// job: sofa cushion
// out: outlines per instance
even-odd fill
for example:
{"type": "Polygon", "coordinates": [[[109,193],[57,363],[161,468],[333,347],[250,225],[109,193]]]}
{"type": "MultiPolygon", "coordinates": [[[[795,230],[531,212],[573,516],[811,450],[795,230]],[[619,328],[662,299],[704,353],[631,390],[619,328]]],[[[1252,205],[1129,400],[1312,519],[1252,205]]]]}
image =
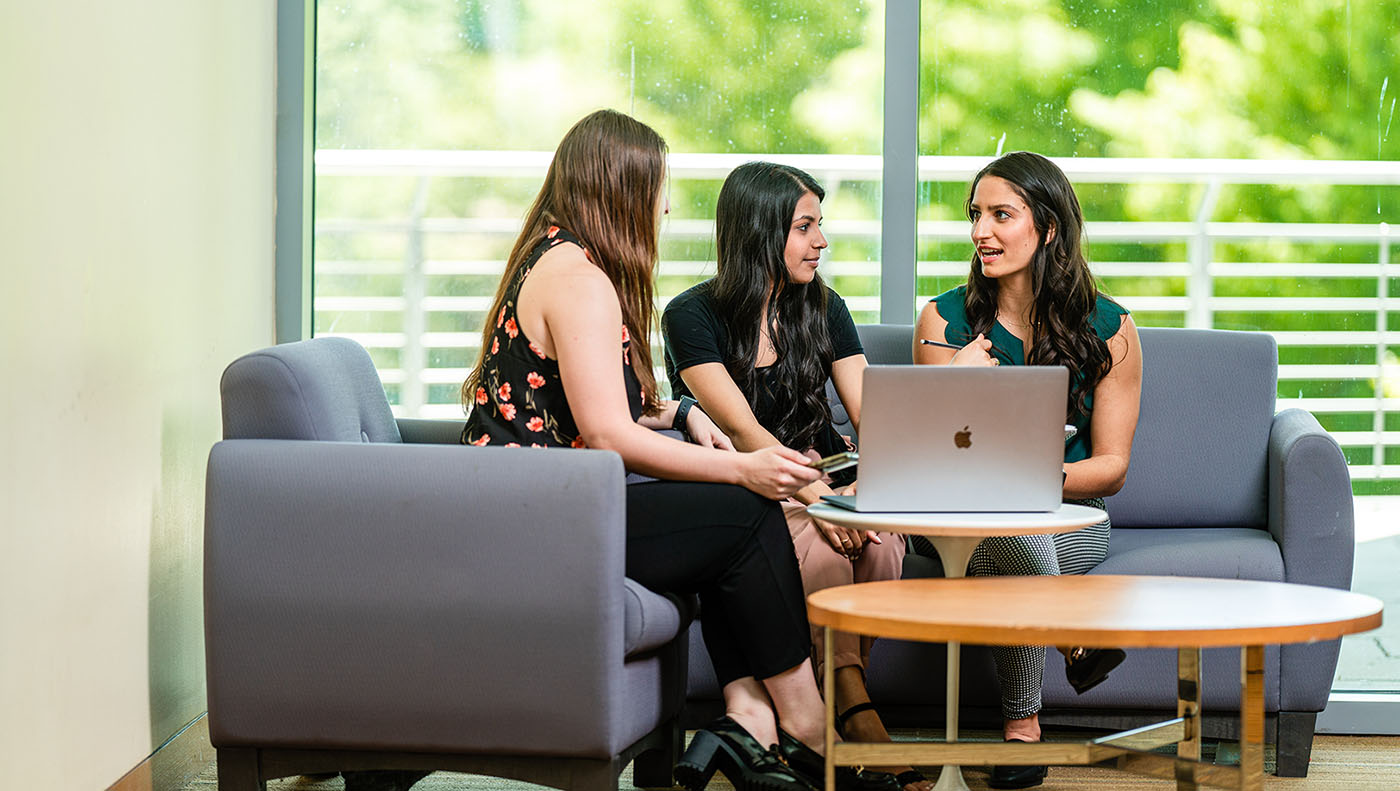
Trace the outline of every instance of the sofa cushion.
{"type": "Polygon", "coordinates": [[[1267,519],[1267,449],[1275,407],[1277,384],[1277,346],[1271,335],[1233,331],[1141,328],[1143,375],[1140,413],[1124,488],[1105,502],[1115,527],[1265,526],[1267,519]]]}
{"type": "Polygon", "coordinates": [[[912,364],[912,342],[914,329],[912,325],[902,324],[868,324],[857,326],[857,331],[868,362],[873,365],[885,365],[892,364],[907,365],[912,364]]]}
{"type": "Polygon", "coordinates": [[[1089,574],[1130,574],[1172,576],[1186,576],[1273,581],[1283,581],[1283,564],[1278,545],[1266,529],[1217,527],[1209,528],[1121,528],[1115,525],[1110,532],[1108,557],[1089,574]]]}
{"type": "Polygon", "coordinates": [[[624,579],[624,653],[628,658],[660,648],[677,635],[682,626],[680,610],[671,600],[650,590],[630,579],[624,579]]]}

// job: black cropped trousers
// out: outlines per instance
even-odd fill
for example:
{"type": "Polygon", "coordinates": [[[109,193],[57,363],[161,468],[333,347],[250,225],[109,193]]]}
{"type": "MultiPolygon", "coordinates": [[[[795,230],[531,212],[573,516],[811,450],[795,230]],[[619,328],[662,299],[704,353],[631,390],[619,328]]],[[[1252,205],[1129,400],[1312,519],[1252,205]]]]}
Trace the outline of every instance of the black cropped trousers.
{"type": "Polygon", "coordinates": [[[762,680],[794,667],[810,656],[810,635],[800,573],[787,526],[779,504],[736,485],[690,482],[659,481],[627,485],[627,527],[626,576],[659,593],[698,594],[701,604],[701,629],[721,686],[750,675],[762,680]]]}

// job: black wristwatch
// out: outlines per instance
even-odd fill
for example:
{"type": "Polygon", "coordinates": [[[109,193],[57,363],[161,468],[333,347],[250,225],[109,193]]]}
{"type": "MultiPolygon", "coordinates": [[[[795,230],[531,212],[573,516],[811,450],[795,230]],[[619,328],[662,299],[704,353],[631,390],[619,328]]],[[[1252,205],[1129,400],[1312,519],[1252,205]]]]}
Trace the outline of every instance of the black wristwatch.
{"type": "Polygon", "coordinates": [[[680,432],[688,437],[687,423],[689,410],[697,404],[696,400],[689,396],[681,396],[672,422],[671,428],[680,432]]]}

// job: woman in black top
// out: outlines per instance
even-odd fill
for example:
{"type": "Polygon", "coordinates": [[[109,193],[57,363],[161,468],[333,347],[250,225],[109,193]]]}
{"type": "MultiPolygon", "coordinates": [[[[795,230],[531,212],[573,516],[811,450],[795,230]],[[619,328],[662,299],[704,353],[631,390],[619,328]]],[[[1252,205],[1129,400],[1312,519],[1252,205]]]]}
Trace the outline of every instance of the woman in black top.
{"type": "Polygon", "coordinates": [[[777,502],[817,477],[802,454],[780,447],[739,454],[700,409],[679,412],[677,402],[658,399],[648,341],[652,318],[658,225],[664,204],[665,143],[653,130],[628,116],[601,110],[576,123],[562,141],[511,254],[482,337],[481,356],[462,389],[464,402],[471,410],[462,442],[522,447],[587,447],[617,451],[628,469],[664,480],[627,486],[627,575],[654,590],[700,595],[702,630],[724,692],[727,716],[698,734],[675,776],[699,790],[719,768],[742,790],[805,791],[803,783],[777,755],[778,725],[813,749],[821,746],[823,709],[809,661],[809,638],[800,579],[777,502]],[[687,430],[694,443],[679,442],[652,429],[674,427],[687,430]]]}
{"type": "MultiPolygon", "coordinates": [[[[867,365],[855,327],[843,300],[823,283],[816,270],[826,241],[820,229],[822,188],[808,173],[785,165],[751,161],[732,172],[721,189],[716,210],[717,276],[684,292],[669,303],[663,315],[667,371],[674,394],[693,396],[741,451],[780,445],[805,449],[813,459],[849,449],[848,443],[835,432],[826,393],[826,380],[832,379],[854,426],[859,427],[862,372],[867,365]]],[[[804,507],[854,479],[853,470],[832,480],[815,481],[782,503],[807,593],[849,583],[899,578],[906,544],[900,535],[852,530],[810,518],[804,507]]],[[[863,677],[873,639],[844,633],[833,638],[837,709],[844,733],[861,741],[889,741],[889,737],[870,703],[863,677]]],[[[923,791],[932,786],[922,774],[901,766],[897,784],[923,791]]],[[[813,630],[814,658],[820,672],[822,630],[813,630]]]]}

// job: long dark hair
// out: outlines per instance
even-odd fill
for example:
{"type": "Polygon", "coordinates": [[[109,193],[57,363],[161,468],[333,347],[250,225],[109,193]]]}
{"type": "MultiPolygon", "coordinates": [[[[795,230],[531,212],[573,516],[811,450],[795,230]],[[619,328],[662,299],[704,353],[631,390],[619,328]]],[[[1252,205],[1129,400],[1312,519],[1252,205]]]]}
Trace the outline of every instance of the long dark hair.
{"type": "Polygon", "coordinates": [[[578,121],[563,138],[552,160],[541,189],[525,219],[524,226],[513,247],[484,328],[477,362],[462,388],[462,403],[471,408],[494,327],[490,320],[501,311],[508,292],[535,245],[544,238],[552,225],[572,232],[586,248],[592,261],[607,274],[615,288],[629,335],[632,367],[642,386],[646,413],[655,415],[660,409],[651,357],[650,330],[653,322],[658,226],[658,203],[664,178],[667,145],[656,131],[629,116],[612,110],[599,110],[578,121]]]}
{"type": "Polygon", "coordinates": [[[825,190],[807,173],[791,166],[753,161],[734,169],[722,186],[716,207],[716,241],[717,275],[714,281],[713,297],[728,326],[728,348],[724,350],[726,368],[755,411],[765,382],[754,367],[759,354],[760,316],[766,316],[768,335],[776,350],[771,414],[758,416],[765,427],[786,447],[809,448],[833,420],[823,387],[831,368],[833,353],[826,320],[827,289],[819,275],[803,285],[791,283],[783,254],[797,202],[808,192],[823,200],[825,190]]]}
{"type": "MultiPolygon", "coordinates": [[[[1071,386],[1067,406],[1067,418],[1088,415],[1087,399],[1112,366],[1107,343],[1096,334],[1091,323],[1100,294],[1082,250],[1083,216],[1076,194],[1061,169],[1044,156],[1029,152],[1011,152],[992,161],[975,176],[969,189],[965,210],[971,220],[972,200],[979,181],[986,176],[1002,177],[1029,206],[1039,242],[1030,264],[1032,298],[1030,321],[1032,342],[1026,354],[1027,365],[1064,365],[1071,372],[1071,386]]],[[[974,250],[967,286],[965,308],[970,327],[970,338],[980,333],[989,335],[997,313],[998,281],[982,274],[980,259],[974,250]]]]}

